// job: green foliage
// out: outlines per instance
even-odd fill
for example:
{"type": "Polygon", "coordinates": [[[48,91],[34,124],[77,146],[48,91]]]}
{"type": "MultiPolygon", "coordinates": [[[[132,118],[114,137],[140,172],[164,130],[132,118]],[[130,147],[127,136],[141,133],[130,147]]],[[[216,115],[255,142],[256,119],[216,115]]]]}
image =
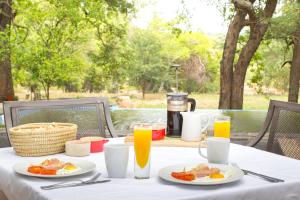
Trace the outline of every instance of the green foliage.
{"type": "Polygon", "coordinates": [[[286,2],[281,6],[280,14],[271,20],[271,25],[265,37],[264,42],[260,46],[255,56],[250,65],[250,73],[248,77],[248,85],[256,89],[257,93],[268,93],[268,88],[274,88],[282,92],[287,92],[289,83],[289,72],[290,66],[289,64],[283,65],[286,61],[290,61],[292,57],[292,52],[291,48],[292,44],[293,36],[295,32],[300,26],[300,4],[295,1],[286,2]]]}
{"type": "Polygon", "coordinates": [[[261,51],[257,51],[253,57],[249,66],[249,70],[252,76],[251,77],[248,83],[249,86],[255,89],[258,94],[263,94],[263,84],[264,72],[265,66],[263,61],[263,57],[260,52],[261,51]]]}
{"type": "Polygon", "coordinates": [[[204,64],[206,72],[205,76],[206,76],[207,80],[201,84],[197,83],[195,80],[187,78],[188,77],[183,77],[182,84],[182,89],[190,93],[193,92],[202,92],[200,93],[209,92],[213,92],[217,91],[219,83],[219,78],[218,80],[219,72],[219,61],[221,57],[221,50],[217,48],[217,44],[214,39],[208,37],[202,33],[191,33],[187,32],[179,36],[180,49],[181,55],[180,60],[183,61],[187,59],[192,55],[197,55],[200,59],[203,64],[204,64]]]}
{"type": "Polygon", "coordinates": [[[150,30],[144,30],[134,29],[132,35],[129,39],[129,46],[131,55],[131,59],[130,66],[128,66],[129,74],[129,80],[132,85],[140,87],[144,93],[148,90],[154,89],[155,86],[160,85],[164,80],[168,80],[167,76],[168,68],[168,63],[166,63],[162,54],[162,48],[160,39],[157,34],[154,33],[150,30]]]}
{"type": "MultiPolygon", "coordinates": [[[[18,45],[12,46],[12,58],[13,66],[19,71],[13,70],[18,74],[16,77],[21,85],[38,88],[41,86],[45,91],[46,97],[49,98],[49,88],[52,86],[60,86],[68,82],[78,83],[81,80],[78,80],[77,75],[81,73],[82,66],[80,61],[76,56],[78,53],[77,45],[82,41],[80,37],[80,21],[78,20],[77,13],[78,9],[74,8],[71,4],[64,5],[57,1],[35,1],[31,3],[29,7],[16,17],[15,21],[28,29],[29,33],[25,41],[18,45]]],[[[19,32],[16,32],[16,38],[19,32]]]]}
{"type": "Polygon", "coordinates": [[[195,33],[182,31],[179,35],[174,33],[174,27],[169,23],[165,23],[157,17],[146,30],[136,29],[132,29],[129,35],[129,46],[131,50],[127,51],[132,53],[130,66],[128,67],[129,71],[129,77],[130,83],[141,88],[144,92],[149,91],[155,92],[162,89],[169,90],[175,86],[175,70],[169,67],[174,63],[181,63],[183,66],[185,61],[189,59],[192,54],[198,56],[206,68],[206,73],[207,79],[204,83],[200,84],[194,80],[186,77],[181,72],[180,79],[180,89],[189,92],[207,92],[216,91],[218,83],[218,79],[217,79],[220,54],[220,50],[216,49],[216,44],[213,39],[208,37],[202,33],[195,33]]]}
{"type": "Polygon", "coordinates": [[[272,91],[268,91],[268,88],[272,88],[276,89],[281,92],[285,92],[288,90],[289,76],[289,65],[283,66],[282,65],[284,62],[286,56],[290,57],[291,53],[290,51],[286,52],[286,55],[284,55],[285,43],[280,41],[272,40],[271,42],[269,41],[262,43],[255,55],[254,58],[251,62],[249,68],[248,81],[248,85],[256,90],[257,93],[261,94],[265,94],[272,93],[272,91]]]}
{"type": "Polygon", "coordinates": [[[291,37],[300,26],[300,3],[294,2],[290,2],[292,3],[287,3],[282,6],[281,12],[282,14],[272,19],[270,28],[267,34],[266,38],[269,39],[281,39],[285,40],[291,37]]]}
{"type": "Polygon", "coordinates": [[[118,91],[125,81],[125,74],[126,70],[124,68],[129,59],[126,50],[126,42],[124,39],[125,35],[126,37],[128,21],[130,17],[130,13],[134,11],[134,6],[126,1],[106,1],[106,4],[98,1],[88,1],[83,4],[83,8],[85,15],[85,19],[95,33],[95,38],[97,42],[97,50],[89,51],[88,55],[93,64],[91,65],[85,78],[85,86],[90,86],[84,89],[99,91],[106,89],[110,91],[118,91]]]}
{"type": "MultiPolygon", "coordinates": [[[[117,62],[108,61],[107,58],[113,58],[111,44],[117,44],[116,39],[122,34],[126,32],[126,16],[128,9],[123,6],[133,7],[131,4],[124,4],[123,1],[112,2],[92,1],[77,1],[41,0],[36,1],[23,1],[15,6],[15,10],[21,10],[20,14],[16,15],[15,22],[21,27],[26,27],[27,32],[26,34],[19,29],[13,32],[12,38],[18,38],[22,35],[25,39],[20,45],[12,45],[12,61],[14,68],[13,72],[17,83],[30,88],[44,88],[47,98],[49,97],[49,87],[56,86],[62,87],[68,91],[78,91],[82,86],[84,80],[94,75],[90,69],[99,65],[99,61],[91,64],[86,57],[86,53],[82,53],[84,42],[88,42],[90,36],[86,30],[90,30],[98,35],[96,38],[101,44],[98,49],[103,57],[100,58],[102,66],[108,63],[113,65],[117,62]],[[86,77],[82,76],[86,73],[86,77]],[[90,64],[90,67],[85,66],[90,64]]],[[[99,81],[92,80],[92,84],[98,83],[99,81]]],[[[17,40],[11,43],[16,44],[17,40]]]]}
{"type": "Polygon", "coordinates": [[[124,87],[131,85],[141,89],[144,93],[148,91],[154,92],[171,90],[175,85],[175,77],[173,69],[169,66],[174,63],[184,63],[193,55],[197,56],[205,66],[206,80],[200,84],[192,79],[188,79],[181,74],[180,89],[189,92],[201,92],[216,91],[218,87],[218,81],[220,50],[215,38],[211,38],[202,33],[189,31],[188,12],[184,7],[178,11],[178,16],[173,20],[166,22],[158,18],[154,19],[148,28],[144,29],[128,26],[135,10],[134,1],[130,3],[125,0],[118,1],[76,0],[61,1],[57,0],[37,0],[33,1],[22,0],[13,2],[17,14],[14,20],[14,24],[11,28],[10,42],[14,81],[34,92],[44,90],[47,98],[49,97],[49,89],[54,86],[62,88],[68,92],[86,91],[95,92],[106,90],[110,92],[117,92],[124,87]]]}

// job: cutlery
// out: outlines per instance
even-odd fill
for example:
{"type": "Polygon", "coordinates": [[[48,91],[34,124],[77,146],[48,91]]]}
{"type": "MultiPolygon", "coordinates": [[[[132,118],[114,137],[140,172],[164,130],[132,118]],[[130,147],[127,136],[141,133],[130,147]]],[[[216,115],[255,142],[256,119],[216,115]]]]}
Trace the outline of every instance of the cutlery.
{"type": "Polygon", "coordinates": [[[97,173],[97,174],[90,178],[91,179],[85,180],[80,180],[82,179],[77,180],[65,181],[50,185],[45,186],[41,186],[42,189],[50,187],[58,186],[72,183],[86,183],[95,181],[101,174],[102,173],[97,173]]]}
{"type": "Polygon", "coordinates": [[[268,176],[254,172],[248,170],[242,169],[242,171],[243,171],[245,175],[252,175],[258,177],[267,181],[275,183],[280,182],[284,182],[284,180],[268,176]]]}
{"type": "Polygon", "coordinates": [[[61,185],[57,185],[49,187],[45,187],[41,186],[41,189],[46,190],[59,189],[57,188],[73,187],[82,186],[95,184],[108,182],[112,180],[108,179],[104,179],[102,180],[94,181],[79,183],[70,183],[61,185]]]}

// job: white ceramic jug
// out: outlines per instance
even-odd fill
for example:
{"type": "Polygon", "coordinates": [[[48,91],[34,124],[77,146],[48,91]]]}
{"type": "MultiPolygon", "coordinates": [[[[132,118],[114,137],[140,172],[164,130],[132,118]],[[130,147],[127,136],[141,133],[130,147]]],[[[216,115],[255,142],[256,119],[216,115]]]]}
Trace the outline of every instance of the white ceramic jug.
{"type": "Polygon", "coordinates": [[[182,130],[181,139],[185,141],[199,141],[200,139],[201,133],[203,132],[207,129],[209,122],[208,116],[200,113],[194,112],[181,112],[182,118],[183,116],[183,121],[182,130]]]}

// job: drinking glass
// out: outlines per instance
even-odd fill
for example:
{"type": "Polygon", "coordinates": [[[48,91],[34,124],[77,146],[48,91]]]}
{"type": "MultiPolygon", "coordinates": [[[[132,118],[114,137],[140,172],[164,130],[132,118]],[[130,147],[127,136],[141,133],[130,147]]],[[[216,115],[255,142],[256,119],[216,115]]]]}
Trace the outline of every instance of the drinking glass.
{"type": "Polygon", "coordinates": [[[126,176],[128,163],[129,153],[129,146],[125,144],[106,144],[104,150],[105,162],[108,174],[109,177],[114,178],[125,178],[126,176]]]}
{"type": "Polygon", "coordinates": [[[218,116],[215,118],[214,125],[214,137],[217,137],[230,138],[230,117],[228,116],[218,116]]]}
{"type": "Polygon", "coordinates": [[[134,126],[134,141],[135,159],[134,172],[135,178],[140,179],[145,179],[149,178],[150,174],[150,152],[151,148],[152,132],[152,126],[148,124],[139,124],[134,126]]]}

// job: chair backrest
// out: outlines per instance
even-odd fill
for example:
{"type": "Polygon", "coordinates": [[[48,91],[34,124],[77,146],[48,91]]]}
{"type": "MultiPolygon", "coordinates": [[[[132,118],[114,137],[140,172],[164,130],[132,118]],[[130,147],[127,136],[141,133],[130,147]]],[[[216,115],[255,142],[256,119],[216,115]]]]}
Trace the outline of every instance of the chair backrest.
{"type": "Polygon", "coordinates": [[[38,122],[66,122],[78,124],[78,132],[77,137],[96,135],[106,137],[108,134],[112,137],[117,137],[111,119],[108,100],[106,97],[100,97],[98,98],[67,99],[59,100],[50,100],[28,101],[8,101],[3,104],[6,129],[9,137],[9,128],[22,124],[38,122]],[[105,131],[108,130],[109,134],[105,131]]]}
{"type": "Polygon", "coordinates": [[[296,103],[285,102],[279,101],[271,100],[269,106],[268,113],[261,132],[248,146],[256,146],[263,142],[264,138],[268,138],[265,141],[265,150],[293,158],[300,159],[300,105],[296,103]]]}

